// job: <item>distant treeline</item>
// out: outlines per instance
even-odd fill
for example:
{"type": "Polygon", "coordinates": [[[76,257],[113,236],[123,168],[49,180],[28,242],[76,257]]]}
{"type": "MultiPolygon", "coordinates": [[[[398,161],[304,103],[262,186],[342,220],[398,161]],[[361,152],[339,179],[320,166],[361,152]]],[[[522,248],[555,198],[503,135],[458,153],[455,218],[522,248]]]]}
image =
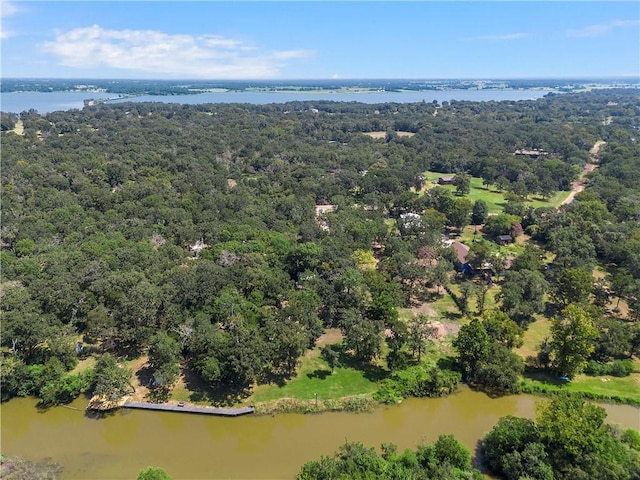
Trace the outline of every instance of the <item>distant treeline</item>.
{"type": "Polygon", "coordinates": [[[345,79],[297,80],[173,80],[89,79],[17,79],[12,78],[1,80],[0,92],[34,91],[43,92],[88,90],[100,90],[108,93],[123,94],[176,95],[194,94],[213,89],[223,89],[233,91],[243,91],[253,89],[260,89],[286,91],[332,90],[355,88],[390,91],[410,90],[414,91],[431,90],[490,89],[524,89],[539,88],[556,89],[562,91],[572,91],[595,85],[618,86],[638,86],[638,79],[539,79],[459,80],[455,79],[433,80],[407,79],[345,79]]]}

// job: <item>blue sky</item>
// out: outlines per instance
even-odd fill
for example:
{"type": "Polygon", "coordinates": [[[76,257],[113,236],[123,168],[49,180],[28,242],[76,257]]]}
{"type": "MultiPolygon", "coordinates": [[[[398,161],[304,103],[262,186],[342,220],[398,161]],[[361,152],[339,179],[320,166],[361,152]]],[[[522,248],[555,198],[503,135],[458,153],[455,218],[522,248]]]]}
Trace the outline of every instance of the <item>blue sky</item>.
{"type": "Polygon", "coordinates": [[[524,78],[640,76],[640,3],[636,1],[529,2],[391,1],[364,2],[328,1],[237,2],[125,1],[97,2],[1,1],[2,77],[205,79],[450,78],[524,78]]]}

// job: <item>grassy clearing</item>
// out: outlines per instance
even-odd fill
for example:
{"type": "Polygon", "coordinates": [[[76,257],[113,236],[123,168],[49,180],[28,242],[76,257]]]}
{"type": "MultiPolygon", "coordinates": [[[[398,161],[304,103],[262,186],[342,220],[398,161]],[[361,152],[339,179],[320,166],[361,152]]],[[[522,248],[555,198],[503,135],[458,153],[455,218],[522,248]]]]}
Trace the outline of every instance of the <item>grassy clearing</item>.
{"type": "Polygon", "coordinates": [[[620,378],[608,376],[598,376],[594,377],[583,375],[579,375],[570,382],[563,382],[550,374],[536,372],[527,374],[521,384],[523,391],[531,393],[551,394],[561,392],[566,392],[583,397],[604,401],[612,401],[640,405],[640,373],[634,373],[628,377],[620,378]]]}
{"type": "MultiPolygon", "coordinates": [[[[483,185],[483,180],[479,177],[471,177],[470,188],[470,192],[466,197],[473,201],[484,200],[487,204],[489,213],[497,214],[502,212],[506,202],[504,196],[504,192],[499,190],[493,186],[487,186],[483,185]]],[[[568,196],[570,192],[561,191],[563,192],[557,192],[548,199],[532,196],[525,203],[536,208],[543,207],[551,207],[558,208],[561,204],[568,196]]],[[[425,188],[431,188],[435,186],[438,178],[442,176],[449,176],[454,174],[448,173],[426,172],[424,174],[426,181],[425,188]]],[[[442,187],[455,193],[455,186],[451,185],[446,185],[442,187]]]]}
{"type": "Polygon", "coordinates": [[[96,361],[95,357],[91,356],[88,357],[79,361],[75,368],[68,373],[73,374],[78,374],[83,371],[94,367],[96,363],[96,361]]]}
{"type": "Polygon", "coordinates": [[[536,356],[540,349],[540,344],[545,338],[550,336],[550,328],[551,324],[550,320],[539,315],[538,314],[535,321],[530,324],[525,332],[523,339],[524,342],[522,347],[515,349],[515,352],[520,355],[525,359],[530,356],[536,356]]]}
{"type": "Polygon", "coordinates": [[[283,398],[292,398],[302,400],[313,400],[316,393],[320,400],[333,399],[356,395],[372,393],[377,390],[377,381],[385,377],[388,372],[378,365],[356,365],[344,355],[341,360],[342,366],[336,368],[333,375],[329,366],[320,356],[320,351],[317,347],[304,358],[296,376],[292,379],[283,384],[274,383],[255,387],[252,394],[244,403],[254,403],[270,401],[283,398]]]}

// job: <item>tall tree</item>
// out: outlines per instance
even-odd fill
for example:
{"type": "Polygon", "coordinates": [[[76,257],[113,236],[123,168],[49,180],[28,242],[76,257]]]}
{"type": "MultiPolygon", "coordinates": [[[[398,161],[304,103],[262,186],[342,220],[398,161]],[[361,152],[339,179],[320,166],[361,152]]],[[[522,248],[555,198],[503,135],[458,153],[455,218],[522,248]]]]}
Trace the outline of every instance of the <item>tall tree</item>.
{"type": "Polygon", "coordinates": [[[471,182],[471,178],[468,174],[464,173],[456,174],[453,180],[453,183],[456,188],[456,194],[460,196],[464,196],[469,194],[470,190],[471,182]]]}
{"type": "Polygon", "coordinates": [[[519,271],[509,271],[506,275],[500,292],[497,297],[502,301],[502,308],[509,316],[521,324],[529,322],[534,314],[543,311],[544,307],[544,296],[548,289],[548,284],[540,272],[528,270],[523,270],[519,271]]]}
{"type": "Polygon", "coordinates": [[[427,347],[429,341],[436,337],[437,330],[430,322],[430,318],[423,314],[411,318],[407,324],[407,340],[408,346],[412,349],[413,355],[417,357],[418,362],[420,362],[422,354],[427,347]]]}
{"type": "Polygon", "coordinates": [[[552,321],[551,334],[552,367],[561,375],[571,377],[580,372],[587,362],[589,357],[595,350],[595,342],[599,335],[591,317],[581,306],[571,304],[562,311],[560,316],[556,316],[552,321]]]}
{"type": "Polygon", "coordinates": [[[177,379],[179,371],[180,353],[181,348],[179,342],[170,336],[165,331],[160,331],[152,336],[149,343],[148,359],[148,363],[153,371],[153,381],[152,385],[154,389],[161,397],[165,397],[177,379]]]}
{"type": "Polygon", "coordinates": [[[491,341],[487,332],[481,322],[477,319],[472,319],[470,323],[461,327],[457,337],[453,340],[453,345],[458,352],[458,359],[462,368],[463,373],[467,379],[473,378],[479,363],[487,359],[490,353],[491,341]]]}
{"type": "Polygon", "coordinates": [[[593,277],[590,272],[580,267],[564,269],[556,276],[556,288],[552,290],[554,298],[566,306],[572,303],[577,303],[586,302],[589,298],[589,296],[593,290],[593,277]]]}
{"type": "Polygon", "coordinates": [[[115,358],[109,354],[104,354],[97,358],[95,369],[96,383],[95,385],[94,394],[108,399],[115,397],[120,397],[129,391],[131,387],[130,381],[132,373],[130,369],[120,365],[115,358]]]}
{"type": "Polygon", "coordinates": [[[488,207],[485,201],[481,199],[479,199],[474,202],[471,217],[471,223],[474,225],[480,225],[485,223],[487,219],[488,213],[488,207]]]}

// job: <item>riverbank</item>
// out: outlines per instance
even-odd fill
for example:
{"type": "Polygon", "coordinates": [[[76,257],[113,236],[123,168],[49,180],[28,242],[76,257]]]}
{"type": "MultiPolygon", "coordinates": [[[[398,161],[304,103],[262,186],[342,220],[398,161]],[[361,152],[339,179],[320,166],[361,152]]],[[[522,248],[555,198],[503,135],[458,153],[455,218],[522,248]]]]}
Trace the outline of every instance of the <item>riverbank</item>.
{"type": "MultiPolygon", "coordinates": [[[[367,413],[326,412],[321,415],[280,414],[276,415],[249,415],[231,419],[213,416],[160,414],[156,412],[124,409],[103,417],[98,421],[75,409],[56,407],[43,411],[36,408],[37,400],[30,398],[15,398],[2,405],[3,454],[31,459],[50,458],[64,466],[60,480],[87,478],[94,480],[129,480],[148,465],[160,466],[174,478],[243,479],[292,479],[305,461],[331,454],[346,441],[361,441],[368,446],[379,447],[381,443],[396,443],[400,451],[434,441],[442,434],[452,434],[473,452],[478,442],[500,418],[509,415],[534,419],[536,404],[540,398],[532,395],[513,395],[497,398],[461,386],[458,392],[447,397],[431,399],[408,399],[397,405],[386,405],[367,413]]],[[[607,423],[618,424],[625,428],[638,428],[639,408],[625,405],[603,405],[607,411],[607,423]]],[[[80,398],[69,406],[81,409],[86,405],[86,399],[80,398]]]]}

